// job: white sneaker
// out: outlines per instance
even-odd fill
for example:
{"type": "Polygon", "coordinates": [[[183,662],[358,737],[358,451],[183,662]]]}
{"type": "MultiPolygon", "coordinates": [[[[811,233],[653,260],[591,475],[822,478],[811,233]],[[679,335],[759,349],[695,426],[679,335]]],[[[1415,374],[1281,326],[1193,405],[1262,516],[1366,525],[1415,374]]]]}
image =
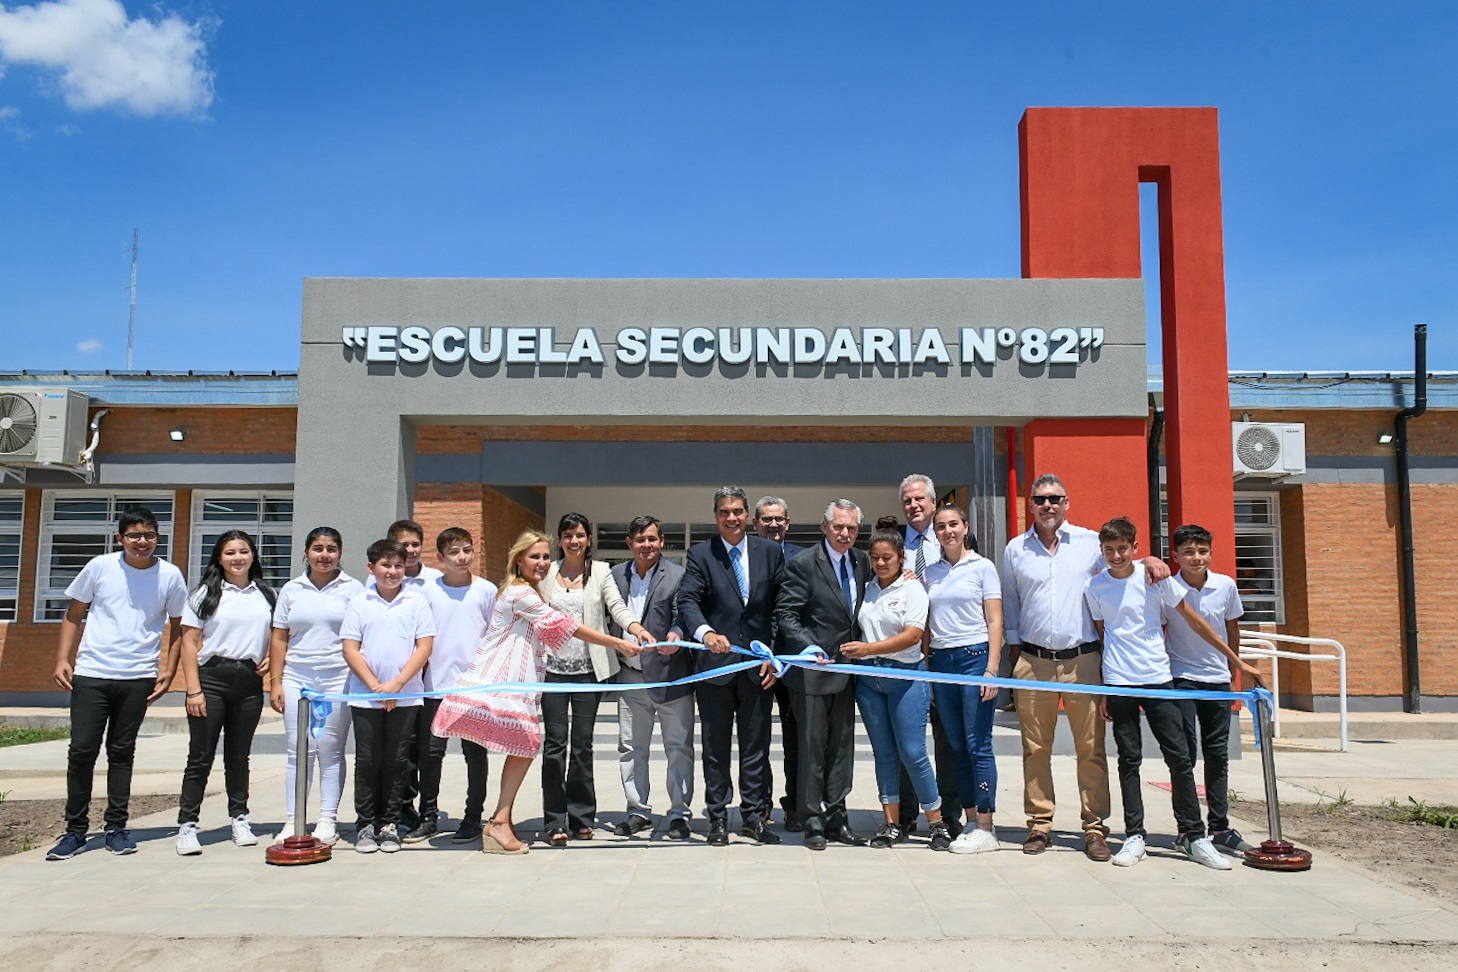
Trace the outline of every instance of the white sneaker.
{"type": "Polygon", "coordinates": [[[279,844],[283,843],[288,837],[293,836],[294,828],[294,819],[287,819],[278,834],[275,836],[274,843],[279,844]]]}
{"type": "Polygon", "coordinates": [[[966,829],[952,842],[949,851],[954,854],[974,854],[992,852],[1000,850],[1000,844],[994,834],[978,827],[973,826],[966,829]]]}
{"type": "Polygon", "coordinates": [[[1116,866],[1125,867],[1132,867],[1143,861],[1147,856],[1145,840],[1142,836],[1136,834],[1125,837],[1121,850],[1111,858],[1111,863],[1116,866]]]}
{"type": "Polygon", "coordinates": [[[331,845],[335,844],[339,839],[335,820],[328,818],[321,818],[315,826],[312,836],[319,841],[331,845]]]}
{"type": "Polygon", "coordinates": [[[176,851],[179,856],[191,856],[201,854],[202,850],[197,835],[197,824],[193,822],[181,824],[177,838],[176,851]]]}
{"type": "Polygon", "coordinates": [[[1192,840],[1182,837],[1176,841],[1176,846],[1190,858],[1201,865],[1218,870],[1231,870],[1232,866],[1229,860],[1218,851],[1209,837],[1202,837],[1192,840]]]}
{"type": "Polygon", "coordinates": [[[259,840],[252,830],[250,821],[245,813],[234,819],[232,823],[232,840],[235,845],[242,846],[255,846],[259,840]]]}

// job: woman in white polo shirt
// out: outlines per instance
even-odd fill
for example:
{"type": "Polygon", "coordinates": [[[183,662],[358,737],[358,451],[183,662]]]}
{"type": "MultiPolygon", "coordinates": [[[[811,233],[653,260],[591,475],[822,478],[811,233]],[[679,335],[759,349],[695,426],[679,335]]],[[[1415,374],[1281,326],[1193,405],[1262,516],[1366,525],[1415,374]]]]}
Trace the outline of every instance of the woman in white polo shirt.
{"type": "MultiPolygon", "coordinates": [[[[326,693],[344,693],[350,673],[344,658],[340,630],[348,600],[364,591],[364,586],[339,569],[343,541],[337,529],[319,526],[306,536],[306,572],[283,585],[274,611],[269,670],[271,705],[284,715],[287,749],[285,784],[287,821],[278,838],[282,840],[293,832],[297,749],[297,705],[304,686],[326,693]]],[[[321,790],[319,817],[312,836],[331,844],[337,840],[336,818],[346,779],[346,748],[350,727],[350,707],[334,705],[318,738],[307,744],[308,780],[310,788],[317,765],[321,790]]]]}
{"type": "MultiPolygon", "coordinates": [[[[942,549],[942,560],[926,567],[926,585],[929,598],[929,667],[931,671],[976,676],[996,676],[1001,649],[1002,621],[1000,580],[995,566],[968,546],[968,517],[962,509],[948,505],[937,510],[932,525],[942,549]]],[[[996,687],[937,683],[933,688],[937,707],[953,754],[960,798],[969,815],[969,825],[950,847],[952,853],[980,853],[999,849],[993,826],[998,775],[991,741],[997,691],[996,687]],[[970,826],[972,808],[976,807],[977,826],[970,826]]]]}
{"type": "Polygon", "coordinates": [[[182,617],[181,667],[185,682],[190,746],[180,794],[177,851],[182,856],[202,853],[197,834],[200,808],[221,734],[224,746],[225,785],[234,844],[247,847],[258,843],[248,818],[249,754],[263,706],[263,675],[267,670],[271,621],[276,595],[265,582],[253,538],[242,530],[226,531],[215,543],[198,588],[190,595],[182,617]]]}

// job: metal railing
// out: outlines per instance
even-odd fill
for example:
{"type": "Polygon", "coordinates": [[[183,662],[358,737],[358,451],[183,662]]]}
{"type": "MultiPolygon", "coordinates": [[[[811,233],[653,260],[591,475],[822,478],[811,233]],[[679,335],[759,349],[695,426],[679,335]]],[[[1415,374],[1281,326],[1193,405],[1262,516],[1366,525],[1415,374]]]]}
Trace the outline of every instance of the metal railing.
{"type": "Polygon", "coordinates": [[[1339,751],[1348,752],[1347,666],[1345,648],[1339,641],[1327,638],[1312,638],[1276,633],[1242,631],[1239,652],[1242,658],[1273,658],[1271,690],[1278,704],[1272,711],[1273,736],[1280,737],[1279,703],[1281,698],[1280,681],[1280,666],[1276,659],[1288,659],[1307,662],[1334,661],[1338,663],[1339,681],[1339,751]],[[1288,643],[1309,646],[1330,647],[1334,653],[1322,654],[1282,650],[1275,643],[1288,643]]]}

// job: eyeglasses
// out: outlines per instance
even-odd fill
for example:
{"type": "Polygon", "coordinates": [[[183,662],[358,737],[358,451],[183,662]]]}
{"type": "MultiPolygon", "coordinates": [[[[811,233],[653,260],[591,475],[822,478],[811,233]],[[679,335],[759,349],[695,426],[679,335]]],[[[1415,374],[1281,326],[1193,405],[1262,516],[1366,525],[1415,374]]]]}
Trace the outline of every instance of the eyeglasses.
{"type": "Polygon", "coordinates": [[[131,541],[154,541],[158,539],[159,535],[157,532],[150,532],[129,533],[123,534],[123,539],[131,541]]]}
{"type": "Polygon", "coordinates": [[[1066,495],[1034,495],[1030,497],[1031,503],[1036,506],[1049,505],[1060,505],[1067,499],[1066,495]]]}

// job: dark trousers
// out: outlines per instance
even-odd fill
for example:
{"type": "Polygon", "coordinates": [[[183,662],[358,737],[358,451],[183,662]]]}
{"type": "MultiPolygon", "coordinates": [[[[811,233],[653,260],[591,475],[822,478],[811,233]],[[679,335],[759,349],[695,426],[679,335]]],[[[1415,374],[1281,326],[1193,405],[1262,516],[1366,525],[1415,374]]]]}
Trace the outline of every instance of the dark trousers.
{"type": "Polygon", "coordinates": [[[399,823],[408,749],[418,715],[415,706],[399,706],[389,711],[382,708],[352,708],[355,743],[355,807],[358,827],[373,826],[378,829],[399,823]]]}
{"type": "MultiPolygon", "coordinates": [[[[951,826],[960,826],[963,814],[955,769],[955,757],[935,704],[930,709],[929,721],[933,738],[933,757],[937,787],[942,799],[941,811],[943,819],[951,826]]],[[[919,807],[915,801],[907,798],[916,792],[913,782],[903,763],[899,791],[902,797],[899,821],[903,827],[910,827],[918,818],[919,807]]]]}
{"type": "MultiPolygon", "coordinates": [[[[789,688],[783,681],[778,681],[773,688],[774,703],[779,715],[783,757],[784,795],[780,800],[781,807],[786,810],[796,809],[798,797],[799,738],[797,724],[789,688]]],[[[774,789],[772,766],[770,772],[770,790],[772,796],[774,789]]]]}
{"type": "Polygon", "coordinates": [[[773,802],[769,756],[773,692],[763,689],[757,669],[737,673],[724,686],[703,681],[695,686],[700,718],[707,816],[710,821],[725,819],[733,793],[731,756],[737,729],[741,802],[741,815],[745,821],[767,820],[773,802]]]}
{"type": "MultiPolygon", "coordinates": [[[[1229,732],[1232,705],[1228,701],[1201,699],[1184,701],[1184,728],[1192,761],[1202,756],[1209,831],[1229,830],[1228,810],[1229,732]]],[[[1216,683],[1175,678],[1173,684],[1176,689],[1229,692],[1230,682],[1216,683]]]]}
{"type": "MultiPolygon", "coordinates": [[[[601,696],[600,692],[577,692],[573,693],[544,693],[541,702],[543,724],[542,777],[544,828],[548,834],[592,828],[595,824],[596,802],[593,762],[593,734],[601,696]]],[[[547,672],[545,678],[548,683],[598,684],[595,674],[564,675],[547,672]]]]}
{"type": "MultiPolygon", "coordinates": [[[[416,747],[421,754],[419,763],[420,799],[419,815],[422,820],[436,820],[439,814],[438,802],[444,757],[448,746],[448,739],[433,734],[429,729],[442,702],[439,698],[424,699],[416,730],[416,747]]],[[[461,744],[467,770],[466,800],[462,819],[479,823],[482,817],[487,788],[488,751],[476,743],[462,739],[461,744]]]]}
{"type": "Polygon", "coordinates": [[[223,738],[225,782],[230,819],[248,814],[249,778],[249,758],[252,742],[263,708],[263,682],[252,661],[215,658],[199,666],[199,683],[206,706],[206,713],[203,717],[188,716],[190,738],[189,753],[181,788],[178,823],[197,823],[206,786],[216,755],[220,734],[223,738]]]}
{"type": "Polygon", "coordinates": [[[108,679],[77,675],[73,677],[70,701],[71,739],[68,751],[66,818],[67,832],[86,834],[89,828],[89,811],[95,766],[104,738],[108,761],[107,786],[108,803],[104,818],[107,830],[124,829],[127,824],[136,739],[148,708],[147,697],[155,688],[155,679],[108,679]]]}
{"type": "Polygon", "coordinates": [[[837,831],[848,824],[846,804],[853,780],[855,720],[855,684],[851,679],[845,689],[830,695],[812,695],[792,690],[792,701],[800,734],[798,804],[806,834],[837,831]]]}
{"type": "MultiPolygon", "coordinates": [[[[1184,734],[1183,704],[1180,700],[1108,696],[1107,702],[1118,752],[1118,767],[1126,835],[1146,835],[1140,775],[1143,739],[1140,721],[1141,709],[1160,748],[1171,778],[1171,797],[1179,836],[1204,836],[1188,741],[1184,734]]],[[[1136,687],[1169,690],[1173,682],[1136,687]]]]}

